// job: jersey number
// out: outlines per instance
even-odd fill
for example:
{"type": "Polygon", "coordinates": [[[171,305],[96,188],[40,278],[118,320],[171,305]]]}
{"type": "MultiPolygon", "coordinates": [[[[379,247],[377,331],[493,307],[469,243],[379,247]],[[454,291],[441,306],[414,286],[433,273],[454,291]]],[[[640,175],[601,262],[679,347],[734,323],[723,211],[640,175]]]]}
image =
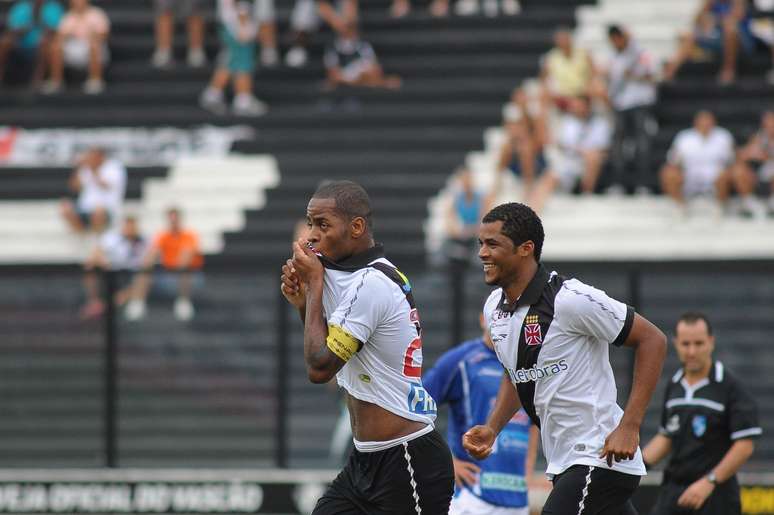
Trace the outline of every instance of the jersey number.
{"type": "Polygon", "coordinates": [[[418,351],[421,353],[422,343],[422,339],[418,337],[413,340],[407,349],[404,358],[403,374],[408,377],[421,378],[421,357],[418,365],[415,365],[414,353],[418,351]]]}

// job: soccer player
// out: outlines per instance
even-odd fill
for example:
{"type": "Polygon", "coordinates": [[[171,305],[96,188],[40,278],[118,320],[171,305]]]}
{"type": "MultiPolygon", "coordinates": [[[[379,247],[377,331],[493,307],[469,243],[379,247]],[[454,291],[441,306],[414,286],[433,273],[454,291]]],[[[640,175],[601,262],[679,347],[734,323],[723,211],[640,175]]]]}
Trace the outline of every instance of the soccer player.
{"type": "Polygon", "coordinates": [[[754,447],[753,440],[763,433],[759,425],[756,403],[730,371],[712,357],[715,341],[709,319],[701,313],[686,313],[678,320],[674,342],[682,367],[672,378],[666,389],[660,432],[643,448],[643,459],[647,465],[654,465],[672,452],[652,515],[695,513],[706,515],[740,515],[741,511],[739,486],[735,474],[751,455],[754,447]]]}
{"type": "Polygon", "coordinates": [[[498,360],[482,314],[480,320],[483,333],[482,337],[463,343],[443,354],[432,368],[423,375],[423,385],[438,404],[448,403],[450,407],[447,438],[452,450],[457,493],[452,501],[450,515],[529,515],[527,492],[527,477],[533,470],[537,451],[539,432],[522,409],[507,424],[499,436],[493,453],[478,466],[470,460],[462,445],[462,437],[465,431],[475,424],[483,424],[495,402],[502,375],[502,367],[498,360]]]}
{"type": "Polygon", "coordinates": [[[453,468],[450,450],[433,425],[437,405],[424,388],[421,381],[422,346],[420,321],[409,281],[384,255],[383,246],[375,244],[372,231],[370,198],[362,187],[351,181],[334,181],[320,185],[307,205],[308,234],[294,243],[293,256],[283,267],[282,291],[288,301],[298,309],[304,324],[304,355],[309,379],[315,383],[326,383],[334,377],[346,393],[355,447],[345,467],[316,505],[312,515],[360,515],[447,514],[453,490],[453,468]]]}
{"type": "Polygon", "coordinates": [[[498,358],[506,370],[495,405],[486,423],[472,428],[464,435],[463,445],[474,458],[482,459],[491,454],[497,436],[521,406],[540,429],[542,444],[548,465],[546,473],[555,485],[543,509],[543,515],[613,515],[637,513],[629,500],[645,471],[639,446],[639,429],[648,404],[659,378],[666,351],[666,339],[661,331],[631,308],[588,285],[547,270],[540,262],[544,233],[541,221],[532,209],[518,202],[496,206],[483,218],[479,236],[485,283],[498,287],[486,301],[484,311],[498,358]],[[635,348],[635,360],[632,387],[625,410],[616,405],[617,390],[609,358],[609,344],[635,348]]]}

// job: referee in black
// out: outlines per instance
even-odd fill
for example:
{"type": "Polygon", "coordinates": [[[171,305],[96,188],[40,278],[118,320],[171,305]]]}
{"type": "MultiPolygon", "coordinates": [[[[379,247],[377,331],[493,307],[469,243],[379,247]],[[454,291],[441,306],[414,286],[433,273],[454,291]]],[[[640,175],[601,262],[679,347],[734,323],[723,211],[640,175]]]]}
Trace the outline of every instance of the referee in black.
{"type": "Polygon", "coordinates": [[[709,320],[702,313],[686,313],[677,321],[674,342],[682,367],[670,380],[666,390],[659,434],[654,437],[642,451],[646,466],[653,466],[671,453],[657,501],[651,515],[736,515],[741,514],[740,492],[735,474],[753,453],[754,439],[763,433],[759,425],[756,403],[733,374],[723,364],[712,357],[715,341],[709,320]]]}

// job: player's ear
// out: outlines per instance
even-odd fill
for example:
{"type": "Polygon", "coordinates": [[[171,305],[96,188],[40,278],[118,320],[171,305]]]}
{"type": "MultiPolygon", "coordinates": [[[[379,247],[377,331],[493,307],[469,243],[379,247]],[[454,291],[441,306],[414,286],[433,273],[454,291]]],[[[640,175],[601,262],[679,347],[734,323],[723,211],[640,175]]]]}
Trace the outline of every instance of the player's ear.
{"type": "Polygon", "coordinates": [[[534,242],[528,240],[517,247],[517,252],[520,257],[526,257],[530,256],[534,254],[534,247],[535,249],[534,242]]]}
{"type": "Polygon", "coordinates": [[[363,217],[356,217],[351,220],[350,224],[350,228],[351,236],[356,239],[362,237],[366,234],[367,230],[367,223],[363,217]]]}

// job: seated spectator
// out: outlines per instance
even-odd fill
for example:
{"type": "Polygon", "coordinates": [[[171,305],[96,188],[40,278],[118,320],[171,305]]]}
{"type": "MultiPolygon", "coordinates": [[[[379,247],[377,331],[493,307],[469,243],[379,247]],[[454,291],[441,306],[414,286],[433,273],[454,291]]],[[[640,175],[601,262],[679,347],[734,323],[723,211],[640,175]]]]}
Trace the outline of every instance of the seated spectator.
{"type": "MultiPolygon", "coordinates": [[[[393,0],[390,11],[393,18],[401,18],[407,15],[411,10],[411,4],[410,0],[393,0]]],[[[429,9],[432,16],[437,17],[444,17],[448,15],[449,7],[449,0],[432,0],[429,9]]]]}
{"type": "Polygon", "coordinates": [[[648,193],[651,180],[651,142],[657,131],[657,123],[652,113],[657,97],[655,59],[635,42],[628,32],[617,26],[611,26],[608,30],[608,38],[614,49],[614,54],[607,73],[607,99],[615,114],[615,127],[611,157],[612,168],[615,175],[614,188],[622,190],[624,186],[631,185],[639,193],[648,193]],[[634,180],[627,180],[625,172],[630,169],[636,172],[634,180]]]}
{"type": "Polygon", "coordinates": [[[147,243],[140,233],[136,218],[132,216],[127,216],[124,221],[120,232],[108,232],[103,235],[94,249],[84,263],[84,286],[88,300],[81,311],[82,318],[89,319],[101,316],[106,308],[99,289],[98,271],[113,271],[119,273],[119,289],[115,294],[114,301],[116,305],[121,306],[125,304],[131,296],[131,290],[130,286],[133,274],[141,270],[144,257],[147,251],[147,243]]]}
{"type": "Polygon", "coordinates": [[[276,66],[279,61],[279,54],[277,42],[277,27],[274,0],[254,0],[254,16],[255,20],[258,25],[258,37],[261,47],[260,58],[262,66],[269,68],[276,66]]]}
{"type": "Polygon", "coordinates": [[[774,217],[774,111],[770,110],[763,114],[759,131],[752,136],[744,147],[739,151],[737,162],[733,170],[733,183],[741,198],[742,215],[753,216],[760,211],[758,202],[754,199],[758,184],[768,184],[768,199],[766,205],[767,215],[774,217]]]}
{"type": "Polygon", "coordinates": [[[70,9],[62,20],[52,46],[50,62],[50,79],[44,86],[42,92],[47,95],[61,91],[64,77],[64,66],[87,70],[88,76],[83,88],[86,94],[98,94],[104,91],[105,86],[103,78],[104,67],[110,59],[107,43],[110,27],[110,23],[106,14],[101,8],[90,5],[89,0],[70,0],[70,9]]]}
{"type": "Polygon", "coordinates": [[[468,263],[471,259],[475,252],[479,226],[482,217],[490,208],[493,203],[493,195],[497,193],[497,188],[493,188],[492,195],[486,195],[475,189],[472,172],[466,168],[459,168],[455,173],[455,179],[453,199],[447,209],[445,230],[446,238],[445,244],[447,257],[454,263],[468,263]]]}
{"type": "Polygon", "coordinates": [[[554,48],[543,57],[541,67],[541,79],[543,85],[560,109],[565,110],[572,98],[588,94],[594,72],[593,64],[590,56],[586,51],[575,46],[572,41],[572,34],[569,29],[561,28],[554,33],[554,48]]]}
{"type": "Polygon", "coordinates": [[[258,28],[252,17],[249,2],[237,2],[233,0],[219,0],[219,15],[222,26],[220,31],[222,48],[217,67],[209,85],[201,95],[200,102],[202,107],[218,114],[225,114],[227,109],[224,99],[224,92],[233,74],[234,89],[233,114],[240,116],[260,116],[266,113],[268,107],[253,95],[253,86],[252,75],[255,68],[255,42],[258,28]]]}
{"type": "Polygon", "coordinates": [[[558,128],[558,135],[555,142],[555,151],[549,155],[549,170],[539,179],[527,202],[535,211],[540,211],[557,186],[568,192],[579,186],[582,193],[591,194],[595,191],[601,168],[605,161],[610,144],[611,132],[609,124],[605,116],[593,112],[589,97],[582,96],[570,100],[567,114],[563,115],[558,128]]]}
{"type": "Polygon", "coordinates": [[[722,84],[730,84],[735,80],[737,57],[739,52],[751,53],[755,47],[755,41],[750,31],[750,21],[746,0],[704,0],[702,6],[695,19],[693,32],[681,36],[681,42],[676,54],[665,67],[664,74],[664,80],[672,80],[679,69],[690,57],[696,53],[697,47],[706,51],[722,55],[722,62],[718,80],[722,84]]]}
{"type": "Polygon", "coordinates": [[[55,0],[17,0],[9,11],[6,26],[6,30],[0,37],[0,84],[4,80],[6,65],[13,51],[14,61],[33,64],[32,85],[37,88],[45,73],[51,51],[52,44],[64,12],[59,2],[55,0]]]}
{"type": "Polygon", "coordinates": [[[500,174],[508,169],[515,175],[521,178],[525,192],[531,191],[536,179],[546,169],[546,162],[544,152],[546,137],[545,109],[541,106],[541,111],[536,116],[532,116],[526,93],[522,88],[517,88],[513,93],[511,101],[504,110],[504,124],[506,139],[500,150],[497,169],[500,174]]]}
{"type": "Polygon", "coordinates": [[[321,21],[326,22],[335,32],[341,32],[347,23],[356,22],[358,18],[358,0],[341,0],[335,3],[327,0],[296,0],[290,19],[290,25],[293,32],[292,38],[293,42],[285,57],[285,64],[290,67],[299,68],[306,65],[308,58],[307,46],[308,46],[310,33],[318,29],[321,21]]]}
{"type": "Polygon", "coordinates": [[[711,112],[704,110],[695,114],[693,128],[680,131],[675,138],[668,153],[667,162],[661,172],[661,189],[681,206],[685,205],[686,198],[713,194],[722,206],[726,201],[730,193],[731,179],[729,168],[734,159],[734,140],[729,131],[716,125],[715,116],[711,112]]]}
{"type": "Polygon", "coordinates": [[[131,297],[126,308],[126,318],[133,321],[144,317],[146,312],[146,300],[152,282],[151,271],[156,263],[160,263],[161,272],[157,277],[157,281],[164,287],[176,284],[177,298],[174,304],[174,313],[177,320],[186,321],[193,319],[194,311],[191,296],[194,280],[200,277],[200,270],[204,266],[197,233],[182,226],[180,211],[175,207],[168,211],[168,229],[157,235],[143,261],[144,272],[137,274],[131,290],[131,297]]]}
{"type": "Polygon", "coordinates": [[[385,75],[371,44],[359,38],[355,21],[345,23],[343,30],[338,35],[331,46],[327,48],[324,57],[324,62],[327,73],[327,83],[329,88],[333,89],[340,85],[395,89],[401,88],[401,78],[395,75],[385,75]]]}
{"type": "Polygon", "coordinates": [[[100,233],[107,228],[111,220],[117,220],[120,215],[125,193],[127,178],[126,169],[119,161],[107,158],[105,150],[97,147],[89,150],[77,161],[76,167],[69,180],[69,187],[73,194],[77,194],[77,199],[75,203],[68,199],[63,201],[61,207],[63,217],[73,231],[82,233],[88,230],[100,233]]]}
{"type": "Polygon", "coordinates": [[[156,16],[155,25],[155,50],[151,60],[154,67],[160,68],[170,66],[173,62],[173,46],[175,15],[186,18],[188,37],[188,45],[187,64],[192,67],[201,67],[205,65],[207,60],[204,50],[204,43],[205,25],[202,13],[202,0],[154,0],[156,16]]]}
{"type": "MultiPolygon", "coordinates": [[[[521,7],[517,0],[458,0],[455,7],[456,14],[462,16],[468,16],[476,14],[481,10],[488,16],[497,16],[498,11],[506,15],[514,15],[520,13],[521,7]]],[[[411,4],[410,0],[393,0],[391,8],[391,13],[394,18],[400,18],[405,16],[411,11],[411,4]]],[[[433,0],[430,3],[430,14],[435,17],[444,17],[448,15],[449,9],[449,0],[433,0]]]]}

